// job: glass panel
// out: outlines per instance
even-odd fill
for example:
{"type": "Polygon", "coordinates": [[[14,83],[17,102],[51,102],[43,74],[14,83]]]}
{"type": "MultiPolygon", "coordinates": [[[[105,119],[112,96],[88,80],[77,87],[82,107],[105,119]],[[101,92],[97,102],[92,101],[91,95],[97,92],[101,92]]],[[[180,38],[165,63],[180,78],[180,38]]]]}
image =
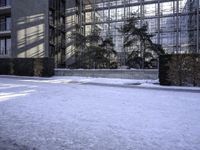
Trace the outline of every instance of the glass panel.
{"type": "Polygon", "coordinates": [[[4,0],[0,0],[0,7],[2,7],[6,5],[6,1],[4,0]]]}
{"type": "Polygon", "coordinates": [[[11,52],[11,39],[9,38],[7,39],[6,40],[6,55],[10,50],[11,52]]]}
{"type": "Polygon", "coordinates": [[[0,31],[4,31],[5,29],[5,19],[6,18],[2,17],[0,19],[0,31]]]}
{"type": "Polygon", "coordinates": [[[11,5],[11,1],[13,0],[6,0],[6,6],[10,6],[11,5]]]}
{"type": "Polygon", "coordinates": [[[0,53],[1,55],[5,55],[5,41],[6,40],[2,39],[0,41],[0,53]]]}
{"type": "Polygon", "coordinates": [[[6,30],[11,30],[11,17],[6,17],[6,30]]]}

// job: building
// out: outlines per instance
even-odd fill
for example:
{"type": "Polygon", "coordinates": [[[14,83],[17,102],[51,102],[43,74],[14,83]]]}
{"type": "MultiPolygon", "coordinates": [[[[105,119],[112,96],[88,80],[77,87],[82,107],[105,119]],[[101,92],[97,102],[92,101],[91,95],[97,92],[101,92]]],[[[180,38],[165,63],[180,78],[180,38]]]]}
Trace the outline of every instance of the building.
{"type": "MultiPolygon", "coordinates": [[[[155,35],[152,40],[156,43],[161,44],[167,53],[171,53],[200,52],[199,47],[199,33],[200,29],[199,20],[199,0],[77,0],[77,6],[75,3],[77,14],[81,14],[81,19],[77,19],[77,24],[81,24],[82,33],[86,35],[91,33],[91,32],[96,25],[102,26],[101,35],[105,37],[108,32],[113,36],[113,40],[115,44],[115,48],[119,53],[123,52],[123,36],[117,30],[118,27],[122,26],[131,13],[136,13],[140,18],[140,22],[147,22],[149,26],[149,32],[155,35]]],[[[70,52],[70,49],[66,50],[70,52]]]]}
{"type": "Polygon", "coordinates": [[[7,57],[11,55],[11,1],[9,0],[1,0],[0,3],[0,57],[7,57]]]}
{"type": "Polygon", "coordinates": [[[0,0],[0,46],[0,57],[7,57],[30,58],[55,57],[56,66],[60,66],[64,64],[65,48],[65,0],[32,0],[0,0]]]}
{"type": "Polygon", "coordinates": [[[76,50],[74,46],[74,42],[71,37],[72,32],[76,31],[84,35],[90,34],[94,28],[98,28],[102,37],[106,37],[108,33],[112,35],[115,48],[119,53],[123,53],[123,35],[116,29],[123,25],[126,20],[132,13],[136,13],[140,17],[139,21],[142,23],[147,22],[149,26],[149,33],[156,35],[151,39],[156,43],[161,44],[167,53],[200,52],[199,47],[199,34],[200,28],[199,21],[199,0],[0,0],[0,57],[55,57],[56,67],[73,64],[75,60],[74,55],[76,50]]]}

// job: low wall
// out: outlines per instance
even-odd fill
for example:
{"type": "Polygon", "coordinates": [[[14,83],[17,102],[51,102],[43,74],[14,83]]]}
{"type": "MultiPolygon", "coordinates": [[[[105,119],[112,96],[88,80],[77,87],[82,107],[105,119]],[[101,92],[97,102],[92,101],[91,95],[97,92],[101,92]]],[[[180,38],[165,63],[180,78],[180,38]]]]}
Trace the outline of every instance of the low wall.
{"type": "Polygon", "coordinates": [[[49,77],[54,75],[54,59],[50,58],[0,58],[0,75],[10,75],[27,76],[34,76],[49,77]]]}
{"type": "Polygon", "coordinates": [[[158,79],[158,70],[123,70],[112,70],[102,69],[98,70],[88,69],[80,70],[82,69],[55,69],[55,75],[58,76],[75,76],[92,77],[96,77],[109,78],[113,78],[130,79],[136,79],[140,80],[145,79],[150,79],[154,80],[158,79]]]}

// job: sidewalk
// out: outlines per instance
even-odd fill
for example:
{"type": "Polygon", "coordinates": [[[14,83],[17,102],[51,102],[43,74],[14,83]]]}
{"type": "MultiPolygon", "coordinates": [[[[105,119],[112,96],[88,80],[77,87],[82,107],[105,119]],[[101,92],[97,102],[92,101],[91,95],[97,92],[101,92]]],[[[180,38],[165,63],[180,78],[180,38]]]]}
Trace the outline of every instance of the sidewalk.
{"type": "Polygon", "coordinates": [[[72,84],[87,85],[100,86],[124,88],[133,88],[151,90],[162,90],[180,92],[185,92],[200,93],[200,87],[187,87],[169,86],[160,86],[158,80],[139,80],[123,79],[119,79],[101,78],[81,77],[77,77],[73,76],[73,77],[66,76],[64,77],[56,76],[49,78],[34,77],[30,77],[10,76],[2,76],[1,74],[0,79],[3,78],[17,79],[21,81],[35,82],[39,82],[57,84],[72,84]]]}

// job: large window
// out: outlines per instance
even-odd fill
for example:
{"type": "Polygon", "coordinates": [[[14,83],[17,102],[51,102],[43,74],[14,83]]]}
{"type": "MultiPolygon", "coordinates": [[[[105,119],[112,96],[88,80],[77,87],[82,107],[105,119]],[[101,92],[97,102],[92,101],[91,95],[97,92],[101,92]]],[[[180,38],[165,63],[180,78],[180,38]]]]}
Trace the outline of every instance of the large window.
{"type": "Polygon", "coordinates": [[[54,57],[59,57],[60,60],[58,61],[62,61],[61,60],[60,56],[58,56],[58,52],[61,52],[63,48],[64,50],[65,48],[65,0],[49,0],[49,56],[51,57],[56,56],[54,57]]]}
{"type": "Polygon", "coordinates": [[[0,7],[6,6],[10,6],[11,5],[11,1],[13,0],[0,0],[0,7]]]}
{"type": "Polygon", "coordinates": [[[53,26],[55,25],[55,11],[54,10],[50,10],[49,13],[49,24],[53,26]]]}
{"type": "Polygon", "coordinates": [[[8,55],[8,53],[11,49],[11,39],[9,38],[0,38],[0,55],[8,55]]]}
{"type": "Polygon", "coordinates": [[[49,0],[49,7],[53,9],[55,9],[55,5],[56,3],[55,2],[57,1],[53,0],[49,0]]]}
{"type": "Polygon", "coordinates": [[[60,3],[60,9],[61,13],[64,13],[65,11],[65,4],[64,0],[61,0],[60,3]]]}
{"type": "Polygon", "coordinates": [[[5,19],[6,25],[5,24],[6,28],[5,26],[6,30],[11,30],[11,17],[6,17],[5,19]]]}
{"type": "Polygon", "coordinates": [[[11,17],[9,16],[1,16],[0,19],[0,31],[4,31],[11,30],[11,17]]]}
{"type": "Polygon", "coordinates": [[[49,34],[50,42],[49,40],[50,44],[53,44],[54,46],[55,42],[55,29],[51,27],[49,29],[49,34]]]}

